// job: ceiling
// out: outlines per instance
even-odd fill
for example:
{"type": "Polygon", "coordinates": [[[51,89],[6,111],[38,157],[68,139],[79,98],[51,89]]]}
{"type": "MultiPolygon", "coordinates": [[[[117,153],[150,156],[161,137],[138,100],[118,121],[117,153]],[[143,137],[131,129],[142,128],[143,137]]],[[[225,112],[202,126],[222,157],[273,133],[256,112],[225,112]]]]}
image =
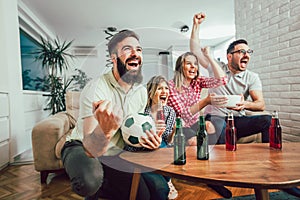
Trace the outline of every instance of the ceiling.
{"type": "Polygon", "coordinates": [[[56,35],[65,40],[74,40],[74,46],[96,46],[104,42],[107,35],[103,32],[109,27],[115,27],[119,30],[126,29],[133,29],[140,35],[142,46],[148,48],[168,49],[172,45],[188,45],[193,16],[195,13],[202,12],[206,13],[207,17],[201,27],[200,36],[203,45],[207,45],[214,46],[235,36],[234,13],[234,0],[150,0],[53,0],[44,1],[38,0],[19,0],[50,30],[56,35]],[[180,32],[180,28],[184,25],[189,26],[190,30],[185,33],[180,32]]]}

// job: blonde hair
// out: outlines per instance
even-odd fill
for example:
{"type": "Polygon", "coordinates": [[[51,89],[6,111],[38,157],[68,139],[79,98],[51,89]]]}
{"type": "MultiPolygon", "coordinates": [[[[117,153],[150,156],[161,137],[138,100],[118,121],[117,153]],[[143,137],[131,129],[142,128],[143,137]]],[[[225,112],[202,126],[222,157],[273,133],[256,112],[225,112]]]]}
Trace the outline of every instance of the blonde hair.
{"type": "Polygon", "coordinates": [[[147,105],[145,106],[150,107],[152,106],[153,100],[152,101],[153,96],[154,96],[159,84],[163,82],[164,82],[169,86],[168,82],[164,76],[158,75],[159,76],[154,76],[148,81],[147,86],[147,90],[148,96],[147,105]]]}
{"type": "MultiPolygon", "coordinates": [[[[175,89],[180,92],[185,78],[184,76],[183,69],[184,63],[187,56],[194,56],[198,64],[198,59],[196,55],[194,53],[190,52],[186,52],[179,56],[177,60],[176,59],[175,70],[173,80],[175,85],[175,89]]],[[[200,76],[199,68],[198,66],[197,75],[195,78],[196,79],[200,76]]]]}

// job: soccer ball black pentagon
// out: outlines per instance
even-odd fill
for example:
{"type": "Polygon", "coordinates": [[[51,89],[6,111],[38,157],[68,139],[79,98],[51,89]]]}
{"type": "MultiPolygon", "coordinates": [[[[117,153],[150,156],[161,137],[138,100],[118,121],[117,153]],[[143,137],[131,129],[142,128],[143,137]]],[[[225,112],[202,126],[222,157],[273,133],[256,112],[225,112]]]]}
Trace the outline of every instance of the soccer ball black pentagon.
{"type": "Polygon", "coordinates": [[[124,141],[131,146],[138,147],[142,147],[139,143],[142,136],[147,137],[147,134],[144,132],[151,129],[156,133],[155,123],[153,119],[148,115],[142,114],[143,113],[138,113],[136,114],[132,114],[126,117],[121,126],[122,134],[124,141]]]}

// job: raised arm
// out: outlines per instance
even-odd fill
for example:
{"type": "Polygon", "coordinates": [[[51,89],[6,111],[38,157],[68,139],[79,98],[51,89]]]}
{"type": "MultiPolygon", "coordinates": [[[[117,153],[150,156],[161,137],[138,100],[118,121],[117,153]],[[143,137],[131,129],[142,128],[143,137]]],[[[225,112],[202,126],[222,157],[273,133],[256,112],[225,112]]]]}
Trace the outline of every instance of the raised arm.
{"type": "Polygon", "coordinates": [[[200,25],[204,20],[206,16],[204,13],[197,13],[199,14],[195,14],[193,18],[193,25],[191,33],[190,42],[190,51],[194,53],[197,57],[199,62],[202,67],[207,68],[209,64],[209,61],[206,56],[204,56],[202,51],[201,49],[199,35],[200,25]]]}
{"type": "Polygon", "coordinates": [[[211,67],[214,74],[214,77],[218,79],[225,77],[225,74],[223,70],[213,57],[211,57],[210,52],[210,48],[208,47],[204,47],[206,48],[202,48],[201,50],[203,54],[207,59],[209,62],[211,67]]]}

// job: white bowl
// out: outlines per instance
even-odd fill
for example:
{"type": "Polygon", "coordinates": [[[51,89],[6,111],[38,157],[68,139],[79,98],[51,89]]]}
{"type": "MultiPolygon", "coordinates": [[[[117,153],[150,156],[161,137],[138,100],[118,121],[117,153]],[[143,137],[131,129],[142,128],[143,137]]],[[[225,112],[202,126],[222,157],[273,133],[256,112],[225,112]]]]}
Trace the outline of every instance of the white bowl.
{"type": "Polygon", "coordinates": [[[229,107],[233,108],[231,107],[236,107],[236,104],[241,102],[242,98],[241,95],[224,95],[228,98],[228,102],[223,106],[225,107],[229,107]]]}
{"type": "Polygon", "coordinates": [[[241,95],[216,95],[212,97],[216,100],[215,101],[213,105],[220,107],[224,107],[231,108],[236,107],[236,104],[241,102],[242,98],[241,95]],[[226,103],[224,104],[222,100],[219,98],[222,98],[225,97],[228,99],[226,103]]]}

